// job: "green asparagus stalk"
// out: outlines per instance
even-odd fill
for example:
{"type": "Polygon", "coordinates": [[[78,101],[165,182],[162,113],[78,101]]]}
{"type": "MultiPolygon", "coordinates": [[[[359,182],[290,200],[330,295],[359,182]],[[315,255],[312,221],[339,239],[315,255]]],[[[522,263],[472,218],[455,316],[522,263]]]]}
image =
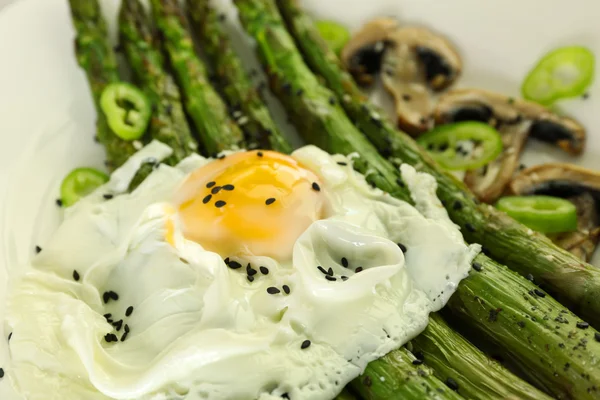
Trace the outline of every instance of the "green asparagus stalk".
{"type": "Polygon", "coordinates": [[[379,359],[370,363],[363,374],[350,383],[351,388],[367,400],[383,399],[388,400],[427,399],[462,399],[462,397],[436,378],[431,369],[427,367],[418,360],[408,351],[394,351],[379,359]]]}
{"type": "Polygon", "coordinates": [[[306,139],[325,149],[336,149],[335,151],[344,154],[350,154],[361,148],[360,154],[354,161],[355,169],[364,174],[370,183],[407,200],[410,198],[398,191],[397,182],[400,178],[398,170],[390,163],[382,158],[374,147],[354,126],[345,115],[334,94],[320,84],[312,73],[306,68],[296,68],[297,65],[304,66],[300,55],[296,53],[282,53],[272,52],[267,48],[263,48],[263,35],[277,33],[263,30],[260,25],[253,22],[262,18],[260,9],[273,4],[269,2],[262,3],[248,2],[236,2],[246,16],[242,18],[248,31],[258,38],[259,56],[263,56],[263,63],[268,66],[284,65],[284,69],[274,68],[266,70],[272,89],[284,104],[296,126],[302,131],[306,139]],[[344,135],[333,135],[329,132],[344,132],[344,135]]]}
{"type": "Polygon", "coordinates": [[[151,24],[145,11],[139,0],[122,0],[119,22],[120,43],[123,48],[136,82],[151,102],[154,110],[149,129],[150,138],[161,141],[173,149],[173,155],[164,162],[174,165],[198,149],[198,145],[193,137],[187,122],[181,102],[179,90],[172,77],[164,70],[164,61],[156,35],[151,28],[151,24]]]}
{"type": "Polygon", "coordinates": [[[555,245],[545,236],[534,232],[491,206],[479,203],[463,184],[440,168],[409,136],[399,131],[387,121],[383,123],[377,118],[380,114],[367,100],[342,65],[337,56],[320,36],[313,23],[296,5],[295,0],[279,0],[279,5],[291,31],[302,50],[307,62],[315,72],[322,76],[330,87],[342,101],[345,110],[382,154],[414,166],[419,170],[433,175],[438,183],[438,195],[445,203],[450,216],[454,222],[460,225],[467,241],[481,243],[496,260],[525,276],[530,274],[563,302],[600,329],[600,269],[595,268],[555,245]]]}
{"type": "Polygon", "coordinates": [[[177,0],[152,0],[153,15],[157,25],[163,36],[163,44],[184,98],[184,105],[198,132],[208,154],[212,155],[226,149],[238,148],[243,142],[243,135],[238,126],[230,119],[226,105],[209,82],[205,66],[196,54],[186,18],[177,0]]]}
{"type": "Polygon", "coordinates": [[[452,330],[438,314],[430,314],[430,323],[425,331],[410,342],[411,351],[416,354],[422,354],[424,359],[433,370],[435,375],[442,381],[454,380],[458,387],[457,392],[466,398],[483,400],[492,399],[500,400],[512,398],[526,400],[550,400],[550,397],[515,376],[497,362],[492,360],[461,336],[452,330]]]}
{"type": "Polygon", "coordinates": [[[79,0],[69,0],[72,19],[76,31],[75,46],[75,51],[78,63],[85,71],[91,90],[97,114],[96,127],[98,140],[105,147],[107,158],[106,165],[111,170],[119,167],[133,154],[137,151],[132,142],[122,140],[110,129],[105,116],[100,107],[100,98],[102,93],[107,85],[120,81],[117,65],[116,57],[107,37],[107,30],[98,1],[94,0],[83,1],[79,0]]]}
{"type": "MultiPolygon", "coordinates": [[[[580,332],[588,340],[587,351],[572,351],[582,337],[571,333],[566,329],[556,329],[552,318],[561,318],[566,309],[529,281],[498,264],[484,255],[479,255],[476,260],[476,271],[461,283],[448,305],[452,311],[463,318],[463,324],[473,331],[479,331],[509,355],[519,362],[525,375],[537,381],[546,390],[561,397],[593,398],[586,390],[600,386],[600,343],[593,341],[597,332],[588,327],[580,332]],[[557,371],[557,364],[570,365],[564,370],[557,371]],[[536,304],[544,301],[544,309],[540,310],[536,304]],[[533,321],[523,326],[523,320],[533,321]]],[[[328,120],[334,111],[337,120],[346,119],[344,112],[338,113],[334,106],[327,107],[319,96],[330,92],[320,86],[304,62],[287,31],[272,0],[236,0],[242,24],[255,39],[261,60],[272,78],[272,85],[290,113],[298,113],[301,121],[328,120]],[[282,89],[280,80],[286,77],[312,101],[307,104],[317,101],[320,107],[301,107],[305,103],[287,100],[291,96],[282,89]]],[[[356,131],[351,129],[339,129],[341,125],[329,125],[321,122],[318,137],[314,138],[313,126],[299,123],[302,132],[307,140],[315,142],[328,151],[346,153],[354,151],[362,154],[363,147],[353,147],[337,137],[354,136],[356,131]]],[[[400,185],[392,194],[405,199],[411,194],[400,185]]],[[[579,332],[574,319],[569,317],[569,330],[579,332]]],[[[581,322],[580,326],[588,326],[581,322]]]]}
{"type": "Polygon", "coordinates": [[[337,400],[357,400],[357,397],[351,392],[347,389],[345,389],[334,399],[337,400]]]}
{"type": "Polygon", "coordinates": [[[210,0],[187,0],[187,7],[194,31],[198,34],[203,50],[217,75],[225,99],[234,113],[239,113],[236,121],[245,133],[248,147],[268,148],[285,153],[291,153],[291,148],[274,122],[257,88],[253,83],[243,67],[242,61],[234,51],[229,38],[225,32],[222,20],[214,8],[210,6],[210,0]]]}

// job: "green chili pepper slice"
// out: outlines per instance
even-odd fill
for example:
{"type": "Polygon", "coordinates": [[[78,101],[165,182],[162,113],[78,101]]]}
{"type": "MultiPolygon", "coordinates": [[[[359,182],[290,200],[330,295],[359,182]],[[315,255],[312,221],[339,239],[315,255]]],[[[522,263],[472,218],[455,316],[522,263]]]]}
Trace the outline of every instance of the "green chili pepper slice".
{"type": "Polygon", "coordinates": [[[473,121],[466,121],[440,126],[420,136],[417,140],[442,167],[451,170],[467,170],[476,169],[485,165],[496,158],[502,152],[503,146],[500,134],[493,128],[485,123],[473,121]]]}
{"type": "Polygon", "coordinates": [[[100,106],[107,119],[109,125],[113,132],[123,139],[128,141],[140,138],[144,133],[148,125],[151,115],[151,104],[142,91],[130,84],[121,82],[110,84],[105,88],[101,95],[100,102],[100,106]]]}
{"type": "Polygon", "coordinates": [[[569,201],[561,198],[539,195],[534,196],[508,196],[500,199],[496,204],[497,208],[532,229],[539,232],[546,233],[556,233],[573,231],[577,229],[577,211],[575,205],[569,201]]]}
{"type": "Polygon", "coordinates": [[[595,61],[594,55],[589,49],[579,46],[570,46],[556,49],[545,55],[529,73],[521,87],[522,94],[524,98],[547,106],[559,99],[580,96],[584,94],[594,79],[595,61]]]}
{"type": "Polygon", "coordinates": [[[349,31],[343,26],[335,22],[331,21],[324,20],[316,21],[316,26],[320,34],[323,38],[335,52],[338,56],[347,42],[349,41],[350,37],[349,31]]]}
{"type": "Polygon", "coordinates": [[[63,179],[60,190],[62,202],[64,206],[70,206],[76,203],[81,198],[89,194],[109,180],[109,176],[102,172],[92,168],[77,168],[72,171],[63,179]]]}

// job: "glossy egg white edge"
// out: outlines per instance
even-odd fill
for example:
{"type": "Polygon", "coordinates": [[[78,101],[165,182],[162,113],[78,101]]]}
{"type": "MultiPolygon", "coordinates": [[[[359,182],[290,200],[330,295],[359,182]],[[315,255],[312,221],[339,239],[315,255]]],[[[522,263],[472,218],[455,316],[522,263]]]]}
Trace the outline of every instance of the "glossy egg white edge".
{"type": "MultiPolygon", "coordinates": [[[[84,75],[75,62],[72,42],[73,36],[67,2],[62,0],[0,0],[0,52],[3,56],[0,68],[0,144],[0,213],[2,253],[0,269],[0,285],[5,286],[11,267],[26,261],[33,255],[34,245],[42,245],[56,228],[61,218],[61,211],[54,206],[60,180],[72,168],[83,165],[102,168],[103,150],[93,142],[95,114],[84,75]]],[[[483,2],[476,0],[454,0],[442,2],[434,0],[373,0],[368,2],[340,0],[304,0],[305,7],[316,17],[336,20],[354,30],[371,17],[383,15],[397,16],[401,21],[432,27],[448,36],[459,48],[466,68],[459,84],[464,87],[479,87],[518,96],[520,83],[531,66],[547,51],[561,45],[574,44],[586,45],[598,55],[600,51],[600,28],[590,15],[600,15],[600,3],[594,0],[563,0],[483,2]]],[[[594,112],[600,103],[600,86],[597,79],[589,91],[590,97],[587,101],[575,99],[561,103],[559,109],[581,121],[588,129],[589,140],[585,154],[577,158],[572,158],[546,144],[530,141],[522,160],[527,165],[555,161],[573,162],[591,168],[600,168],[600,136],[597,131],[600,124],[600,113],[594,112]]],[[[240,32],[236,22],[232,27],[237,46],[251,67],[257,65],[247,41],[240,32]]],[[[116,36],[113,25],[119,0],[101,0],[111,23],[112,36],[116,36]]],[[[0,340],[0,367],[7,358],[7,342],[0,340]]],[[[278,120],[285,125],[285,119],[278,104],[274,103],[278,120]]],[[[4,307],[4,290],[0,290],[0,318],[4,307]]],[[[600,252],[596,252],[594,264],[600,266],[600,252]]],[[[222,2],[225,9],[232,9],[228,0],[222,2]]],[[[596,63],[596,77],[600,76],[600,63],[596,63]]],[[[0,398],[4,398],[4,387],[0,384],[0,398]]],[[[6,333],[0,325],[0,337],[6,337],[6,333]]],[[[229,15],[233,18],[236,12],[231,10],[229,15]]]]}

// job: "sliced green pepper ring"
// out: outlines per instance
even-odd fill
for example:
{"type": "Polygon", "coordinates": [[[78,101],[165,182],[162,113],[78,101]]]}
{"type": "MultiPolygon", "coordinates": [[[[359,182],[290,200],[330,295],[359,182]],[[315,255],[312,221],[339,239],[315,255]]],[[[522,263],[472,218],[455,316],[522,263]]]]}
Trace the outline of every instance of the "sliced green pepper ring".
{"type": "Polygon", "coordinates": [[[539,232],[546,233],[556,233],[573,231],[577,229],[577,211],[575,205],[569,201],[564,199],[550,196],[534,195],[536,196],[509,196],[501,198],[496,204],[497,208],[532,229],[539,232]]]}
{"type": "Polygon", "coordinates": [[[485,165],[496,158],[502,152],[503,146],[500,134],[493,128],[485,123],[473,121],[466,121],[440,126],[420,136],[416,141],[422,146],[427,149],[433,158],[443,167],[450,170],[467,170],[476,169],[485,165]],[[470,142],[472,146],[471,151],[467,151],[464,146],[465,142],[470,142]]]}
{"type": "Polygon", "coordinates": [[[151,104],[142,91],[130,84],[122,82],[110,84],[103,90],[100,100],[100,106],[107,119],[109,125],[112,131],[121,138],[128,141],[140,138],[144,133],[148,125],[151,115],[151,104]]]}
{"type": "Polygon", "coordinates": [[[72,171],[63,179],[60,190],[62,203],[67,207],[73,205],[81,198],[89,194],[109,180],[109,176],[102,172],[92,168],[77,168],[72,171]]]}
{"type": "Polygon", "coordinates": [[[529,73],[524,82],[521,89],[524,98],[545,105],[550,105],[559,99],[579,96],[583,95],[594,79],[595,59],[594,55],[589,49],[579,46],[570,46],[556,49],[545,55],[529,73]]]}
{"type": "Polygon", "coordinates": [[[323,38],[335,52],[335,53],[339,55],[345,45],[350,39],[350,35],[348,29],[341,25],[335,22],[331,21],[324,20],[316,21],[316,26],[319,32],[323,38]]]}

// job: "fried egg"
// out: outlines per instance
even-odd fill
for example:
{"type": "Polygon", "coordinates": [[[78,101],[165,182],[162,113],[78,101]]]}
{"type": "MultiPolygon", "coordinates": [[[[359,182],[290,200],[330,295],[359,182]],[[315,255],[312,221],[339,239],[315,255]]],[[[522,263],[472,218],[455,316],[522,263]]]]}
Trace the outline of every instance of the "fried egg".
{"type": "Polygon", "coordinates": [[[401,346],[426,328],[429,313],[442,307],[468,272],[479,245],[466,245],[458,228],[451,222],[435,194],[435,179],[403,164],[401,171],[416,203],[415,207],[368,185],[363,176],[352,170],[352,158],[329,154],[313,146],[302,147],[290,156],[268,151],[231,152],[214,160],[192,155],[175,167],[160,165],[131,194],[125,191],[140,165],[149,158],[164,159],[171,150],[159,142],[150,143],[113,174],[109,182],[67,210],[62,224],[44,249],[22,268],[23,275],[11,283],[6,322],[11,332],[11,364],[4,369],[16,390],[28,399],[263,399],[331,399],[370,362],[401,346]]]}

